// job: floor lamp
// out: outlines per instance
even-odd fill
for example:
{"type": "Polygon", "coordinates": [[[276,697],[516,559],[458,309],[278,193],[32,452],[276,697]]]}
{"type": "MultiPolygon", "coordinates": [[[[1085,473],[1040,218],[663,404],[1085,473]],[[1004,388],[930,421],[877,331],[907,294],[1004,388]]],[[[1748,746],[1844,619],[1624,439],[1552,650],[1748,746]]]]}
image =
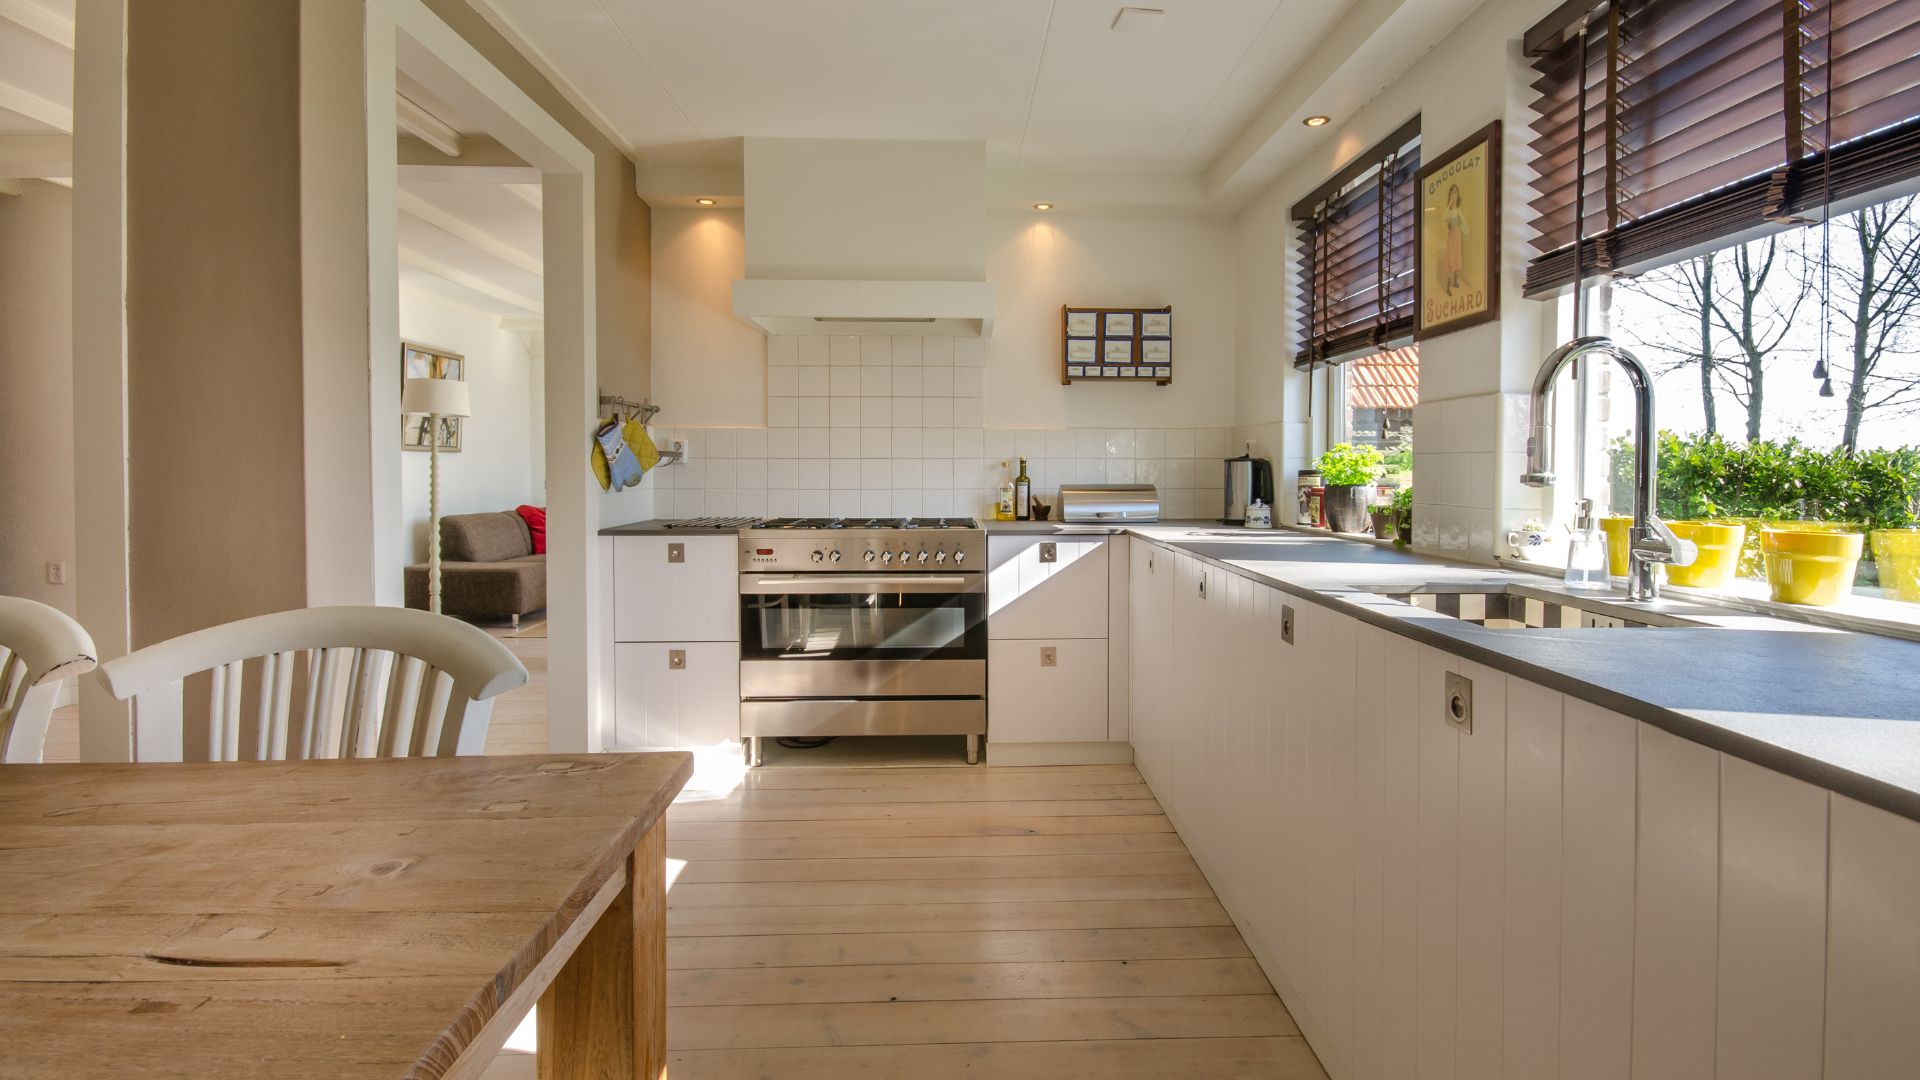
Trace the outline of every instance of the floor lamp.
{"type": "Polygon", "coordinates": [[[429,415],[430,526],[428,572],[429,611],[441,613],[441,546],[438,489],[438,465],[442,417],[466,417],[471,415],[469,388],[465,381],[433,378],[408,378],[404,383],[401,407],[403,413],[429,415]]]}

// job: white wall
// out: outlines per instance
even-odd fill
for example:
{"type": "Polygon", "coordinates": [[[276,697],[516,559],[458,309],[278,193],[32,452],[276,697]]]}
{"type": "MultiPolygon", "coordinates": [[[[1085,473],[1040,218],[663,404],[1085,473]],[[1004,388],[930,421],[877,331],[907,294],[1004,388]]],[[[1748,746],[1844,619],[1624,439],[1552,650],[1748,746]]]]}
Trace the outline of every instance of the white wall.
{"type": "Polygon", "coordinates": [[[1259,451],[1276,457],[1284,488],[1317,448],[1308,425],[1306,378],[1290,370],[1297,329],[1292,276],[1297,236],[1290,218],[1290,206],[1415,114],[1421,117],[1423,159],[1434,159],[1497,117],[1504,121],[1501,319],[1421,343],[1421,405],[1415,416],[1416,547],[1452,555],[1492,558],[1498,535],[1542,506],[1539,494],[1513,483],[1525,437],[1513,399],[1530,385],[1551,305],[1523,299],[1521,288],[1530,251],[1526,221],[1530,71],[1519,51],[1519,36],[1553,7],[1551,0],[1490,0],[1358,112],[1337,121],[1321,144],[1236,218],[1239,307],[1236,422],[1259,451]]]}
{"type": "MultiPolygon", "coordinates": [[[[462,452],[440,456],[440,506],[442,515],[489,511],[509,511],[532,498],[532,407],[528,390],[531,363],[525,342],[518,335],[500,329],[494,321],[437,304],[417,293],[402,290],[399,314],[402,338],[464,355],[474,414],[466,420],[462,452]]],[[[425,561],[429,514],[429,454],[400,449],[399,421],[395,418],[392,445],[401,473],[402,516],[408,536],[407,558],[412,562],[425,561]]],[[[583,435],[580,467],[585,467],[586,441],[583,435]]],[[[396,349],[395,378],[399,362],[396,349]]]]}
{"type": "Polygon", "coordinates": [[[744,275],[744,216],[741,210],[661,208],[652,213],[654,402],[662,406],[660,422],[678,426],[761,426],[766,423],[767,339],[758,329],[733,315],[731,308],[732,283],[744,275]]]}
{"type": "Polygon", "coordinates": [[[75,481],[72,397],[72,194],[67,188],[29,179],[21,196],[0,196],[0,595],[26,596],[75,614],[75,481]],[[68,584],[54,586],[46,581],[47,562],[67,563],[68,584]]]}

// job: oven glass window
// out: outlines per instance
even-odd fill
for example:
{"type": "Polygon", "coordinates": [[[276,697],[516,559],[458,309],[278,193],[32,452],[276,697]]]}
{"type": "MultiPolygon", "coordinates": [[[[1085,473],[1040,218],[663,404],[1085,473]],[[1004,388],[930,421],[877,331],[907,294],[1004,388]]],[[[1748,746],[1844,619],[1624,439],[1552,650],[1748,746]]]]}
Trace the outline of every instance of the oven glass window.
{"type": "Polygon", "coordinates": [[[833,594],[748,597],[746,629],[762,657],[924,656],[965,647],[970,619],[977,616],[967,598],[949,594],[833,594]]]}

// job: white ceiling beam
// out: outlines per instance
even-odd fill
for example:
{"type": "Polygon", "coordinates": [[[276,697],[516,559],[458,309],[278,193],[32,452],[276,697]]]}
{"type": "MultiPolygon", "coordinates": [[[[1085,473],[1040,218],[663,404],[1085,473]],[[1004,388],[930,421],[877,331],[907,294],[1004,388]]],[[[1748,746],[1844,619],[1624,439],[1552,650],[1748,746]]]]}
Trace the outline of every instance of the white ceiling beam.
{"type": "Polygon", "coordinates": [[[469,0],[476,11],[520,53],[561,93],[562,97],[632,161],[638,164],[644,161],[644,156],[571,80],[565,77],[562,70],[506,12],[493,0],[469,0]]]}
{"type": "Polygon", "coordinates": [[[70,51],[74,48],[75,34],[73,21],[64,16],[48,10],[26,0],[0,0],[0,22],[10,23],[46,39],[70,51]]]}
{"type": "Polygon", "coordinates": [[[72,135],[0,135],[0,178],[18,178],[70,177],[72,173],[73,142],[72,135]]]}
{"type": "Polygon", "coordinates": [[[492,256],[537,276],[544,276],[542,261],[507,243],[478,225],[460,217],[412,193],[403,190],[398,193],[398,205],[400,210],[492,256]]]}
{"type": "Polygon", "coordinates": [[[420,301],[433,304],[499,326],[506,317],[495,311],[406,282],[401,282],[398,289],[402,294],[420,301]]]}
{"type": "Polygon", "coordinates": [[[398,251],[400,265],[428,273],[528,312],[539,314],[544,312],[543,301],[531,298],[479,276],[444,263],[403,246],[398,251]]]}
{"type": "Polygon", "coordinates": [[[459,158],[462,153],[462,137],[459,131],[402,93],[396,93],[396,122],[400,129],[414,136],[450,157],[459,158]]]}
{"type": "Polygon", "coordinates": [[[544,212],[544,190],[536,176],[534,181],[526,183],[508,183],[504,185],[508,193],[537,211],[544,212]]]}
{"type": "Polygon", "coordinates": [[[10,112],[64,132],[73,132],[73,114],[71,108],[46,99],[14,85],[0,81],[0,111],[10,112]]]}

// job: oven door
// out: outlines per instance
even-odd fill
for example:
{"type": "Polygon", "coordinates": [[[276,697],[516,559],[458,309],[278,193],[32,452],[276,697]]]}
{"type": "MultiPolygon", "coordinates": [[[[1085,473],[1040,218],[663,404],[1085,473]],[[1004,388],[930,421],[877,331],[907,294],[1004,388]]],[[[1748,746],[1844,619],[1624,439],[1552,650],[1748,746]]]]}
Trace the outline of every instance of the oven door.
{"type": "Polygon", "coordinates": [[[987,647],[985,574],[969,572],[941,574],[742,574],[741,579],[741,673],[743,698],[983,696],[987,647]]]}

